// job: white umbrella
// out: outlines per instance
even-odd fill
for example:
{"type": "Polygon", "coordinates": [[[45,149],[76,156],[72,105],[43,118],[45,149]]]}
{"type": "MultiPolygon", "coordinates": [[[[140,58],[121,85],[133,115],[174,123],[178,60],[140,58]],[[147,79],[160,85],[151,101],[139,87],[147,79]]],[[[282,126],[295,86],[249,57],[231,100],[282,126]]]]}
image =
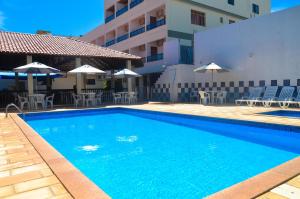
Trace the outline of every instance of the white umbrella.
{"type": "Polygon", "coordinates": [[[139,74],[132,71],[128,69],[124,69],[114,74],[115,77],[118,78],[123,78],[121,79],[126,78],[141,77],[141,75],[139,75],[139,74]]]}
{"type": "Polygon", "coordinates": [[[84,65],[68,72],[69,73],[78,74],[76,73],[91,74],[103,74],[107,73],[99,69],[89,65],[84,65]]]}
{"type": "Polygon", "coordinates": [[[212,85],[214,81],[214,72],[230,72],[226,69],[225,69],[218,65],[214,63],[209,63],[211,64],[205,65],[195,69],[194,72],[203,73],[205,73],[207,71],[211,71],[212,75],[212,85]]]}
{"type": "Polygon", "coordinates": [[[22,73],[33,74],[43,74],[58,73],[61,71],[57,69],[56,69],[38,62],[34,62],[23,66],[18,67],[13,69],[14,72],[22,73]]]}
{"type": "MultiPolygon", "coordinates": [[[[105,74],[107,73],[99,69],[89,65],[84,65],[82,66],[81,66],[68,72],[68,73],[73,74],[105,74]]],[[[85,83],[85,87],[86,89],[86,85],[85,83]]],[[[79,88],[78,88],[79,90],[81,89],[79,88]]]]}
{"type": "Polygon", "coordinates": [[[14,72],[22,73],[33,74],[43,74],[58,73],[61,71],[57,69],[56,69],[41,63],[38,62],[34,62],[23,66],[18,67],[13,69],[14,72]]]}

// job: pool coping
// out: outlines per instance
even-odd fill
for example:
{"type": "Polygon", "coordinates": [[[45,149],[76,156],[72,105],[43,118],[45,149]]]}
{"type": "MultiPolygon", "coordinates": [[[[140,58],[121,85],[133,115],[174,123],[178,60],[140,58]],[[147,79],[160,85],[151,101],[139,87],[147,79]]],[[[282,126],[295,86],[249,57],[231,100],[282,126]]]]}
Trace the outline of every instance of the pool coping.
{"type": "Polygon", "coordinates": [[[12,119],[36,150],[55,175],[65,187],[70,194],[75,198],[103,199],[111,199],[111,197],[109,196],[74,166],[62,155],[53,147],[45,140],[34,130],[23,120],[16,114],[8,114],[12,119]]]}
{"type": "MultiPolygon", "coordinates": [[[[45,161],[54,173],[74,198],[101,198],[106,199],[110,197],[76,168],[54,148],[36,132],[23,120],[16,114],[10,114],[10,115],[14,121],[45,161]],[[79,181],[81,185],[77,185],[79,181]]],[[[240,199],[247,198],[254,198],[259,196],[276,187],[300,174],[300,156],[296,158],[255,176],[211,195],[206,198],[213,199],[236,198],[240,199]]],[[[172,113],[173,112],[156,111],[152,112],[172,113]]],[[[135,110],[144,110],[142,109],[132,109],[135,110]]],[[[244,120],[236,120],[240,122],[244,120]]],[[[182,115],[179,113],[173,113],[176,114],[182,115]]]]}

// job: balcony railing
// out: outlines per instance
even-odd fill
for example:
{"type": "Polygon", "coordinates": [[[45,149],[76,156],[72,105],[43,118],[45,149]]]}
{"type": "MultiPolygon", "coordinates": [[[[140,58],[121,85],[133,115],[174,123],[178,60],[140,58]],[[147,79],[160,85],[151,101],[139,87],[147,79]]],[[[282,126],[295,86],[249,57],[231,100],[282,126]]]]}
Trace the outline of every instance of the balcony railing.
{"type": "Polygon", "coordinates": [[[106,43],[106,47],[110,46],[115,44],[115,39],[113,39],[107,42],[106,43]]]}
{"type": "Polygon", "coordinates": [[[122,8],[116,12],[116,17],[117,17],[123,14],[128,11],[128,6],[126,6],[122,8]]]}
{"type": "Polygon", "coordinates": [[[117,39],[117,43],[118,43],[125,40],[129,38],[129,34],[127,33],[123,35],[118,37],[117,39]]]}
{"type": "Polygon", "coordinates": [[[107,17],[106,16],[105,23],[107,23],[113,20],[114,18],[115,20],[115,15],[113,14],[111,15],[107,17]]]}
{"type": "Polygon", "coordinates": [[[130,7],[131,9],[143,2],[145,0],[134,0],[130,3],[130,7]]]}
{"type": "Polygon", "coordinates": [[[147,25],[147,31],[149,31],[153,29],[166,24],[166,20],[165,19],[161,19],[159,20],[154,23],[147,25]]]}
{"type": "Polygon", "coordinates": [[[145,27],[140,27],[142,28],[139,28],[135,30],[130,33],[130,37],[133,37],[145,32],[145,27]]]}
{"type": "Polygon", "coordinates": [[[163,57],[163,53],[158,54],[152,55],[147,57],[147,62],[152,62],[160,60],[162,60],[164,56],[163,57]]]}

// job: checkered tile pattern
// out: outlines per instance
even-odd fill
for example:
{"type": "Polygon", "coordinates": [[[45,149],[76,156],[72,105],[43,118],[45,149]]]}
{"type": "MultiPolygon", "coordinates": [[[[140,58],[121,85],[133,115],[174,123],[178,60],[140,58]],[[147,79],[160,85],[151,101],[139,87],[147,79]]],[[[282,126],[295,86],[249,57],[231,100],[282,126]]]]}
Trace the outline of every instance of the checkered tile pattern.
{"type": "Polygon", "coordinates": [[[161,84],[156,84],[154,88],[152,90],[152,101],[169,102],[170,100],[170,84],[165,84],[159,85],[161,84]]]}
{"type": "MultiPolygon", "coordinates": [[[[284,86],[291,86],[300,87],[300,79],[297,79],[297,85],[291,85],[291,80],[287,79],[281,82],[282,86],[278,84],[279,80],[270,80],[272,81],[261,80],[256,82],[254,81],[240,81],[236,82],[232,81],[228,82],[214,82],[212,87],[211,82],[199,83],[177,83],[178,102],[187,102],[196,101],[197,99],[191,97],[191,94],[200,90],[207,91],[227,91],[227,102],[232,103],[237,99],[249,94],[249,88],[254,87],[260,86],[262,87],[271,85],[274,86],[279,86],[280,88],[284,86]]],[[[171,85],[164,85],[156,84],[153,93],[154,98],[155,96],[155,101],[166,101],[168,98],[170,101],[170,94],[169,90],[171,85]]]]}

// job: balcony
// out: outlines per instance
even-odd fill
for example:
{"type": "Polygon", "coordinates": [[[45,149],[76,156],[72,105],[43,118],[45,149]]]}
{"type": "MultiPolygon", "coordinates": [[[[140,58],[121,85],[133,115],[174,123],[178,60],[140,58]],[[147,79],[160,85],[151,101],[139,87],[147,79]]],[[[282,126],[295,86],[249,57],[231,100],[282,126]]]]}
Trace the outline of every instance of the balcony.
{"type": "Polygon", "coordinates": [[[127,33],[123,35],[118,37],[117,39],[117,43],[118,43],[125,40],[129,38],[129,34],[127,33]]]}
{"type": "Polygon", "coordinates": [[[108,23],[114,19],[115,19],[115,15],[113,14],[111,15],[105,19],[105,23],[108,23]]]}
{"type": "Polygon", "coordinates": [[[145,0],[134,0],[130,3],[130,7],[131,9],[143,2],[145,0]]]}
{"type": "Polygon", "coordinates": [[[155,23],[154,23],[147,25],[147,31],[149,31],[158,27],[166,24],[166,20],[165,19],[161,19],[159,20],[155,23]]]}
{"type": "Polygon", "coordinates": [[[163,56],[164,58],[163,53],[159,53],[161,54],[155,54],[147,57],[147,62],[152,62],[160,60],[163,60],[163,56]]]}
{"type": "Polygon", "coordinates": [[[128,11],[128,6],[126,6],[116,12],[116,17],[117,17],[123,14],[128,11]]]}
{"type": "Polygon", "coordinates": [[[130,37],[132,37],[136,36],[145,32],[145,27],[140,27],[142,28],[139,28],[135,30],[130,33],[130,37]]]}
{"type": "Polygon", "coordinates": [[[106,43],[106,47],[108,47],[115,44],[115,39],[113,39],[107,42],[106,43]]]}

